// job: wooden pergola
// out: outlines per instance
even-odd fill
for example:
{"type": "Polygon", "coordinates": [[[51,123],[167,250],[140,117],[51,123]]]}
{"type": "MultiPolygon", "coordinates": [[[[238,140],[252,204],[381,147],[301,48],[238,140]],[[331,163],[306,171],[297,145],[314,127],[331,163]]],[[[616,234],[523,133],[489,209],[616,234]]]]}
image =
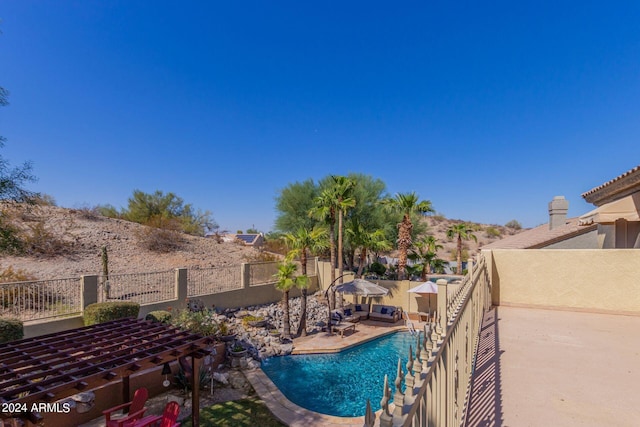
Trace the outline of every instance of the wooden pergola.
{"type": "MultiPolygon", "coordinates": [[[[129,376],[135,372],[187,357],[192,357],[192,372],[199,372],[200,359],[206,354],[205,348],[215,341],[210,337],[204,337],[169,325],[131,318],[127,318],[72,330],[6,343],[0,349],[0,404],[19,404],[31,408],[34,403],[52,403],[80,392],[91,390],[106,384],[121,381],[123,385],[123,401],[130,401],[129,376]]],[[[191,375],[192,387],[192,426],[199,426],[199,375],[191,375]]],[[[4,417],[22,418],[38,424],[43,418],[38,412],[20,411],[16,414],[2,413],[4,417]]]]}

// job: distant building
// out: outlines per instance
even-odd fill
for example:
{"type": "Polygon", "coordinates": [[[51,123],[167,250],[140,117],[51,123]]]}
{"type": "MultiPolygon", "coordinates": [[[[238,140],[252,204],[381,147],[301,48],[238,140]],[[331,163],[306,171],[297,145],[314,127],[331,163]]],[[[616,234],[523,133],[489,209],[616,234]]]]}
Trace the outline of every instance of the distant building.
{"type": "Polygon", "coordinates": [[[235,240],[239,240],[248,246],[261,247],[264,243],[264,236],[260,233],[256,234],[235,234],[235,240]]]}
{"type": "Polygon", "coordinates": [[[585,227],[596,226],[599,245],[600,248],[640,248],[640,165],[611,180],[582,194],[583,198],[588,202],[594,204],[597,208],[580,217],[578,222],[585,227]]]}
{"type": "Polygon", "coordinates": [[[579,225],[579,217],[567,218],[568,202],[563,196],[557,196],[548,204],[549,216],[549,222],[539,226],[491,243],[482,247],[482,249],[593,249],[599,248],[598,241],[597,227],[595,224],[586,226],[579,225]]]}

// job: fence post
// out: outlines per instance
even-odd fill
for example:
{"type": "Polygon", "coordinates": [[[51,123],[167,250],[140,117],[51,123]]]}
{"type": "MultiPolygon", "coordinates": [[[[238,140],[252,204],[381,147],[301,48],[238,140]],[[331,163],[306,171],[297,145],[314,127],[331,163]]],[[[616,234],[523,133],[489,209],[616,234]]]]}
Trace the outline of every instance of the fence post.
{"type": "Polygon", "coordinates": [[[86,276],[82,275],[80,281],[81,279],[81,300],[82,312],[89,305],[98,302],[98,275],[90,275],[86,276]]]}
{"type": "Polygon", "coordinates": [[[247,289],[250,287],[250,264],[248,263],[242,263],[241,266],[241,282],[242,288],[247,289]]]}
{"type": "Polygon", "coordinates": [[[175,271],[175,297],[177,298],[178,304],[182,304],[186,300],[188,296],[188,291],[187,268],[177,268],[175,271]]]}
{"type": "Polygon", "coordinates": [[[447,287],[447,281],[444,279],[438,279],[436,283],[438,287],[438,294],[437,298],[438,314],[439,325],[442,331],[442,336],[446,335],[447,331],[448,318],[447,307],[448,302],[447,287]]]}

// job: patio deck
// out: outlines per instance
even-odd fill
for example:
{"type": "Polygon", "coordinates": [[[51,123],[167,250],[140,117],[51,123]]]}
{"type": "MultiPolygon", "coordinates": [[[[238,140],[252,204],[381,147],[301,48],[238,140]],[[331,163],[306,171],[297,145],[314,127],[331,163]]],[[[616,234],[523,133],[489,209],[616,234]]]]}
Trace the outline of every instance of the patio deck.
{"type": "Polygon", "coordinates": [[[595,426],[637,426],[640,418],[637,391],[640,380],[640,317],[604,314],[506,307],[502,306],[488,312],[484,320],[476,365],[466,426],[595,426]]]}

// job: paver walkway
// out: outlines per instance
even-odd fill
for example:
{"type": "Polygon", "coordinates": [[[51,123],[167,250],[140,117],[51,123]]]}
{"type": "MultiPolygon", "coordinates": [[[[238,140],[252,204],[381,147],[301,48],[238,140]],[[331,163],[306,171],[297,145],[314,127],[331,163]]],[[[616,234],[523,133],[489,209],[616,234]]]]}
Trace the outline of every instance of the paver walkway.
{"type": "Polygon", "coordinates": [[[638,395],[640,384],[640,317],[507,307],[497,307],[485,316],[474,375],[470,406],[466,425],[474,427],[485,426],[558,426],[562,427],[585,426],[640,426],[640,399],[638,395]]]}

